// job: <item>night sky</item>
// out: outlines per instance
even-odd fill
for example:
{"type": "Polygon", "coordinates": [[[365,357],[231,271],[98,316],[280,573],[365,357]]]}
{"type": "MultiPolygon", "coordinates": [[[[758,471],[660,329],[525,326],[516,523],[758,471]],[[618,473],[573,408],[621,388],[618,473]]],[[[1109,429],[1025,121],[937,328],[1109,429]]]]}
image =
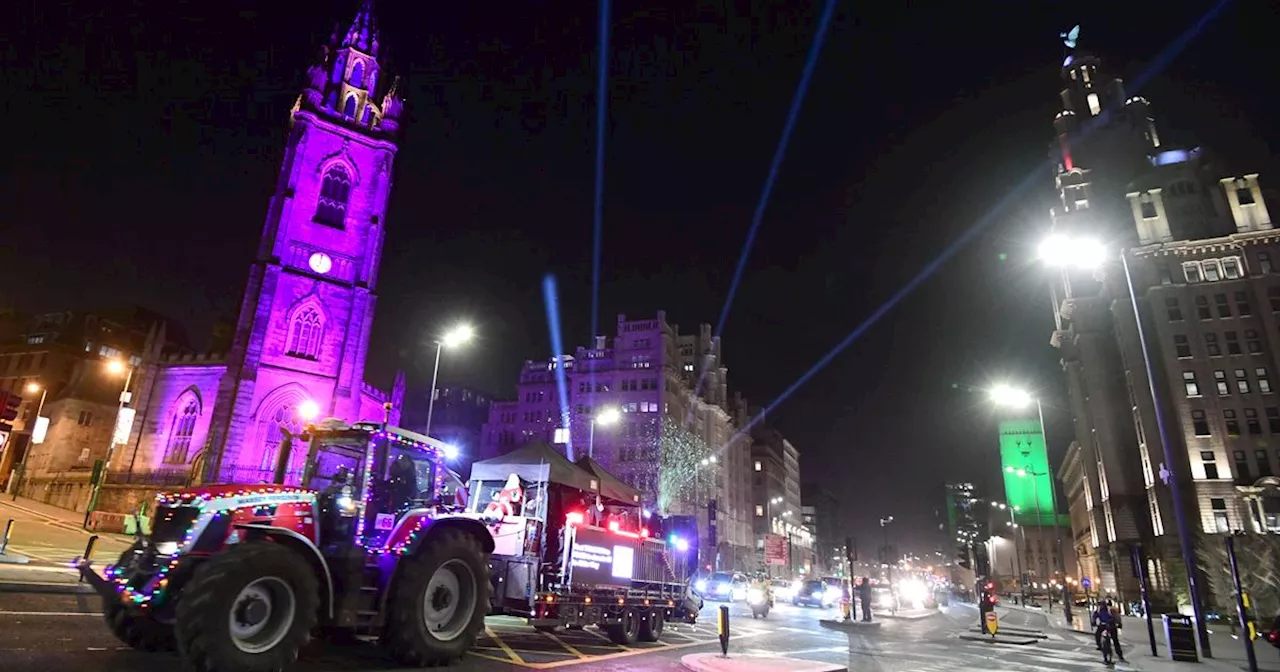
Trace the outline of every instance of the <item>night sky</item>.
{"type": "MultiPolygon", "coordinates": [[[[995,416],[980,396],[962,388],[1004,379],[1027,382],[1047,396],[1054,464],[1068,442],[1064,384],[1048,340],[1052,326],[1046,280],[1031,253],[1048,224],[1052,179],[1046,159],[1064,52],[1058,33],[1082,22],[1082,43],[1130,81],[1213,4],[1204,2],[1005,2],[841,3],[723,336],[731,387],[765,407],[971,226],[988,224],[933,276],[775,409],[771,417],[801,451],[804,475],[841,494],[856,533],[868,536],[882,514],[900,519],[900,542],[924,551],[944,479],[996,482],[995,416]]],[[[5,141],[0,144],[0,265],[9,279],[0,306],[37,311],[141,303],[179,319],[202,347],[215,319],[233,319],[278,169],[285,123],[310,61],[335,20],[349,21],[354,1],[201,2],[142,0],[114,3],[24,0],[0,12],[5,141]]],[[[387,67],[405,78],[410,118],[398,160],[368,380],[386,387],[398,367],[419,384],[429,383],[432,334],[464,318],[476,325],[482,340],[445,360],[441,377],[510,396],[521,361],[551,355],[539,280],[549,271],[559,278],[566,342],[585,343],[589,335],[597,9],[594,2],[380,2],[378,9],[387,67]]],[[[612,335],[617,312],[644,318],[662,308],[684,331],[717,319],[822,6],[822,2],[616,2],[614,9],[600,331],[612,335]]],[[[1264,186],[1276,187],[1277,123],[1271,2],[1242,0],[1230,5],[1141,91],[1151,101],[1165,143],[1206,143],[1228,158],[1228,169],[1262,172],[1264,186]]]]}

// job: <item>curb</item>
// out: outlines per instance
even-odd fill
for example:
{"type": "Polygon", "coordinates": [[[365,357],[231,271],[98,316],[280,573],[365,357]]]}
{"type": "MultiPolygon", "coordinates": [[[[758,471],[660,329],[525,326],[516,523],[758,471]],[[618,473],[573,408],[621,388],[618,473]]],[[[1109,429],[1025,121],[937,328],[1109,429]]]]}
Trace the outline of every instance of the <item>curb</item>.
{"type": "MultiPolygon", "coordinates": [[[[1000,626],[998,631],[1015,637],[1027,637],[1046,640],[1050,637],[1041,631],[1012,627],[1000,626]]],[[[974,627],[969,629],[969,633],[985,634],[981,627],[974,627]]]]}
{"type": "Polygon", "coordinates": [[[693,672],[727,672],[731,670],[787,670],[795,672],[848,672],[848,667],[843,665],[791,658],[766,656],[762,657],[725,657],[712,653],[697,653],[683,656],[679,661],[684,668],[693,672]]]}
{"type": "Polygon", "coordinates": [[[882,614],[878,616],[881,618],[887,619],[908,620],[920,620],[933,617],[941,612],[935,610],[926,613],[920,614],[905,615],[899,614],[882,614]]]}
{"type": "Polygon", "coordinates": [[[21,554],[11,553],[0,553],[0,564],[13,564],[24,565],[30,563],[30,558],[21,554]]]}
{"type": "Polygon", "coordinates": [[[972,641],[990,644],[1005,644],[1023,646],[1034,644],[1040,641],[1031,637],[1018,639],[1010,638],[1001,638],[997,635],[996,637],[975,635],[967,635],[961,634],[958,639],[968,641],[972,641]]]}
{"type": "Polygon", "coordinates": [[[847,622],[838,620],[822,619],[819,622],[820,626],[829,629],[845,631],[852,631],[864,629],[876,629],[881,627],[883,623],[879,621],[866,622],[855,620],[847,622]]]}
{"type": "Polygon", "coordinates": [[[94,594],[93,588],[88,585],[80,583],[51,583],[16,581],[0,581],[0,593],[29,593],[52,594],[94,594]]]}

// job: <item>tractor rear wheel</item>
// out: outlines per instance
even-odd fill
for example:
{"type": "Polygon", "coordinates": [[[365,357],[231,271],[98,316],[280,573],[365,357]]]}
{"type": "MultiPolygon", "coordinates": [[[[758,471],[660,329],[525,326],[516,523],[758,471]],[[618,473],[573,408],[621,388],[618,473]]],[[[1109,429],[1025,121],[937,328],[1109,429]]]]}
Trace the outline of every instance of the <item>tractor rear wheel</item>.
{"type": "Polygon", "coordinates": [[[201,565],[182,591],[178,602],[176,631],[179,650],[198,672],[279,672],[296,660],[300,648],[306,644],[317,621],[319,602],[318,582],[312,569],[303,558],[283,545],[271,542],[252,542],[230,546],[201,565]]]}
{"type": "Polygon", "coordinates": [[[465,532],[455,529],[442,529],[423,545],[416,556],[403,558],[391,596],[384,639],[395,659],[408,666],[424,667],[447,664],[469,652],[483,627],[488,610],[491,589],[485,555],[477,539],[465,532]]]}

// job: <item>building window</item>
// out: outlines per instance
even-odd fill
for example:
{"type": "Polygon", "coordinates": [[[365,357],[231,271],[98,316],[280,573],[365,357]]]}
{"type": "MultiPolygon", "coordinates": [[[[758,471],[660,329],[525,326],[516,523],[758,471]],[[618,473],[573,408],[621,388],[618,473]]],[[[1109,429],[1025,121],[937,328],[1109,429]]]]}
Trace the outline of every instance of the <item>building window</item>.
{"type": "Polygon", "coordinates": [[[1218,260],[1205,260],[1201,262],[1205,281],[1215,282],[1220,280],[1222,275],[1218,260]]]}
{"type": "Polygon", "coordinates": [[[1236,185],[1236,192],[1239,204],[1243,206],[1256,204],[1251,190],[1244,180],[1237,180],[1236,185]]]}
{"type": "Polygon", "coordinates": [[[1244,411],[1248,433],[1251,435],[1261,435],[1262,431],[1258,415],[1256,409],[1250,408],[1246,408],[1244,411]]]}
{"type": "Polygon", "coordinates": [[[1234,369],[1234,375],[1236,379],[1237,387],[1240,394],[1249,394],[1251,391],[1245,369],[1234,369]]]}
{"type": "Polygon", "coordinates": [[[1269,455],[1267,451],[1263,449],[1259,449],[1255,451],[1255,459],[1260,477],[1273,476],[1273,471],[1269,459],[1269,455]]]}
{"type": "Polygon", "coordinates": [[[1262,345],[1257,330],[1245,330],[1246,347],[1250,354],[1260,354],[1262,351],[1262,345]]]}
{"type": "Polygon", "coordinates": [[[1224,294],[1215,294],[1214,298],[1217,308],[1218,316],[1221,318],[1228,318],[1232,316],[1231,308],[1226,295],[1224,294]]]}
{"type": "Polygon", "coordinates": [[[1270,394],[1272,391],[1269,381],[1269,377],[1266,368],[1262,367],[1255,368],[1255,372],[1259,391],[1264,394],[1270,394]]]}
{"type": "Polygon", "coordinates": [[[80,411],[78,417],[77,424],[82,427],[88,427],[92,425],[93,417],[93,413],[88,411],[80,411]]]}
{"type": "Polygon", "coordinates": [[[323,321],[318,310],[312,307],[306,307],[294,317],[290,332],[290,338],[286,354],[293,357],[314,360],[319,360],[321,338],[323,329],[323,321]]]}
{"type": "Polygon", "coordinates": [[[1210,430],[1204,410],[1193,410],[1191,412],[1194,434],[1201,437],[1210,436],[1210,430]]]}
{"type": "MultiPolygon", "coordinates": [[[[1156,219],[1158,215],[1155,204],[1147,194],[1140,202],[1140,208],[1142,219],[1156,219]]],[[[1199,282],[1199,269],[1195,268],[1195,275],[1196,279],[1192,281],[1191,270],[1184,267],[1184,273],[1186,273],[1188,282],[1199,282]]]]}
{"type": "Polygon", "coordinates": [[[1273,286],[1268,288],[1268,296],[1269,302],[1272,312],[1280,312],[1280,286],[1273,286]]]}
{"type": "Polygon", "coordinates": [[[1222,498],[1212,498],[1210,501],[1215,523],[1217,533],[1230,533],[1229,521],[1227,513],[1226,501],[1222,498]]]}
{"type": "MultiPolygon", "coordinates": [[[[1183,270],[1187,283],[1196,283],[1201,282],[1201,266],[1196,262],[1185,262],[1183,265],[1183,270]]],[[[1152,204],[1152,211],[1154,211],[1154,207],[1152,204]]]]}
{"type": "Polygon", "coordinates": [[[1258,266],[1260,273],[1268,274],[1272,272],[1272,262],[1268,252],[1260,252],[1257,254],[1258,266]]]}
{"type": "Polygon", "coordinates": [[[758,460],[754,462],[754,471],[758,472],[762,471],[762,462],[758,460]]]}
{"type": "Polygon", "coordinates": [[[1205,478],[1209,480],[1217,480],[1219,476],[1217,465],[1212,463],[1205,463],[1203,466],[1205,473],[1205,478]]]}
{"type": "MultiPolygon", "coordinates": [[[[1183,321],[1183,315],[1180,307],[1179,300],[1175,297],[1166,297],[1165,302],[1168,319],[1171,322],[1183,321]]],[[[1278,287],[1276,297],[1273,301],[1273,309],[1280,311],[1280,308],[1276,308],[1277,302],[1280,302],[1280,287],[1278,287]]]]}
{"type": "Polygon", "coordinates": [[[1236,411],[1231,409],[1225,409],[1223,412],[1223,416],[1228,436],[1235,437],[1240,435],[1240,427],[1236,411]]]}
{"type": "Polygon", "coordinates": [[[755,515],[758,517],[764,517],[764,506],[757,504],[755,507],[755,515]]]}
{"type": "Polygon", "coordinates": [[[1236,476],[1240,480],[1252,480],[1251,471],[1248,464],[1245,451],[1233,451],[1233,458],[1236,476]]]}
{"type": "Polygon", "coordinates": [[[1215,370],[1213,374],[1217,391],[1220,396],[1226,396],[1230,394],[1226,373],[1224,370],[1215,370]]]}
{"type": "Polygon", "coordinates": [[[1213,357],[1222,356],[1217,334],[1213,333],[1206,333],[1204,337],[1206,350],[1209,356],[1213,357]]]}
{"type": "MultiPolygon", "coordinates": [[[[1090,93],[1087,97],[1088,106],[1092,115],[1097,116],[1101,110],[1099,97],[1097,93],[1090,93]]],[[[1087,80],[1087,70],[1086,72],[1086,82],[1087,80]]]]}
{"type": "Polygon", "coordinates": [[[1236,303],[1237,311],[1240,316],[1252,316],[1252,311],[1247,292],[1243,291],[1236,291],[1234,294],[1234,298],[1236,303]]]}
{"type": "Polygon", "coordinates": [[[1158,499],[1153,488],[1147,488],[1149,508],[1153,524],[1153,532],[1155,536],[1162,536],[1164,532],[1162,519],[1158,504],[1158,499]]]}
{"type": "Polygon", "coordinates": [[[162,461],[168,464],[187,464],[193,432],[199,414],[199,405],[193,394],[187,393],[179,400],[171,419],[168,441],[162,461]]]}
{"type": "Polygon", "coordinates": [[[1157,263],[1157,267],[1160,279],[1161,285],[1171,285],[1173,281],[1167,264],[1161,263],[1157,263]]]}
{"type": "Polygon", "coordinates": [[[1221,260],[1222,264],[1223,276],[1228,279],[1237,279],[1243,276],[1239,257],[1228,257],[1221,260]]]}
{"type": "Polygon", "coordinates": [[[1225,331],[1224,335],[1227,347],[1227,355],[1240,355],[1242,352],[1238,337],[1238,332],[1234,331],[1225,331]]]}
{"type": "Polygon", "coordinates": [[[347,169],[340,164],[335,164],[327,170],[322,180],[321,190],[314,219],[318,223],[337,228],[344,228],[351,181],[347,169]]]}
{"type": "Polygon", "coordinates": [[[1275,434],[1280,434],[1280,407],[1266,407],[1265,412],[1269,426],[1269,432],[1275,434]]]}
{"type": "Polygon", "coordinates": [[[1186,335],[1176,334],[1173,338],[1176,353],[1178,358],[1191,358],[1192,354],[1190,345],[1186,335]]]}
{"type": "Polygon", "coordinates": [[[353,95],[349,95],[346,99],[343,111],[343,116],[349,119],[354,119],[356,110],[356,97],[353,95]]]}
{"type": "Polygon", "coordinates": [[[1198,316],[1200,320],[1208,320],[1212,319],[1212,313],[1206,296],[1195,296],[1195,303],[1197,307],[1198,316]]]}
{"type": "Polygon", "coordinates": [[[1200,395],[1195,373],[1192,371],[1183,371],[1183,377],[1185,390],[1188,397],[1195,397],[1200,395]]]}

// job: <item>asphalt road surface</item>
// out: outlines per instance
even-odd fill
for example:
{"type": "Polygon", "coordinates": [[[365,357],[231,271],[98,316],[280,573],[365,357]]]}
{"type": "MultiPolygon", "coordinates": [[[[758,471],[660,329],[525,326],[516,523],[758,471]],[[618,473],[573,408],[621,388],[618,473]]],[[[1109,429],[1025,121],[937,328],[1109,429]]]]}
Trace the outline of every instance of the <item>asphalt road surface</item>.
{"type": "MultiPolygon", "coordinates": [[[[831,616],[830,612],[779,605],[766,620],[753,620],[742,602],[731,606],[731,653],[781,655],[847,665],[852,670],[876,672],[972,672],[1065,670],[1076,671],[1104,669],[1091,640],[1065,633],[1049,633],[1049,638],[1029,647],[963,641],[957,637],[977,625],[977,610],[964,605],[918,620],[885,620],[882,627],[848,633],[820,628],[818,619],[831,616]]],[[[100,616],[101,604],[95,596],[0,593],[0,668],[8,672],[50,672],[57,669],[84,672],[142,672],[157,669],[179,669],[175,655],[137,653],[124,647],[109,634],[100,616]]],[[[515,619],[491,617],[475,652],[451,668],[462,672],[560,668],[607,672],[629,670],[664,672],[682,669],[678,661],[684,654],[718,650],[714,613],[718,605],[710,602],[697,626],[669,626],[660,643],[620,648],[592,630],[548,634],[536,632],[515,619]]],[[[317,642],[302,654],[297,672],[390,671],[398,666],[373,644],[337,646],[317,642]]],[[[1018,612],[1001,613],[1004,626],[1045,628],[1044,616],[1018,612]]]]}

